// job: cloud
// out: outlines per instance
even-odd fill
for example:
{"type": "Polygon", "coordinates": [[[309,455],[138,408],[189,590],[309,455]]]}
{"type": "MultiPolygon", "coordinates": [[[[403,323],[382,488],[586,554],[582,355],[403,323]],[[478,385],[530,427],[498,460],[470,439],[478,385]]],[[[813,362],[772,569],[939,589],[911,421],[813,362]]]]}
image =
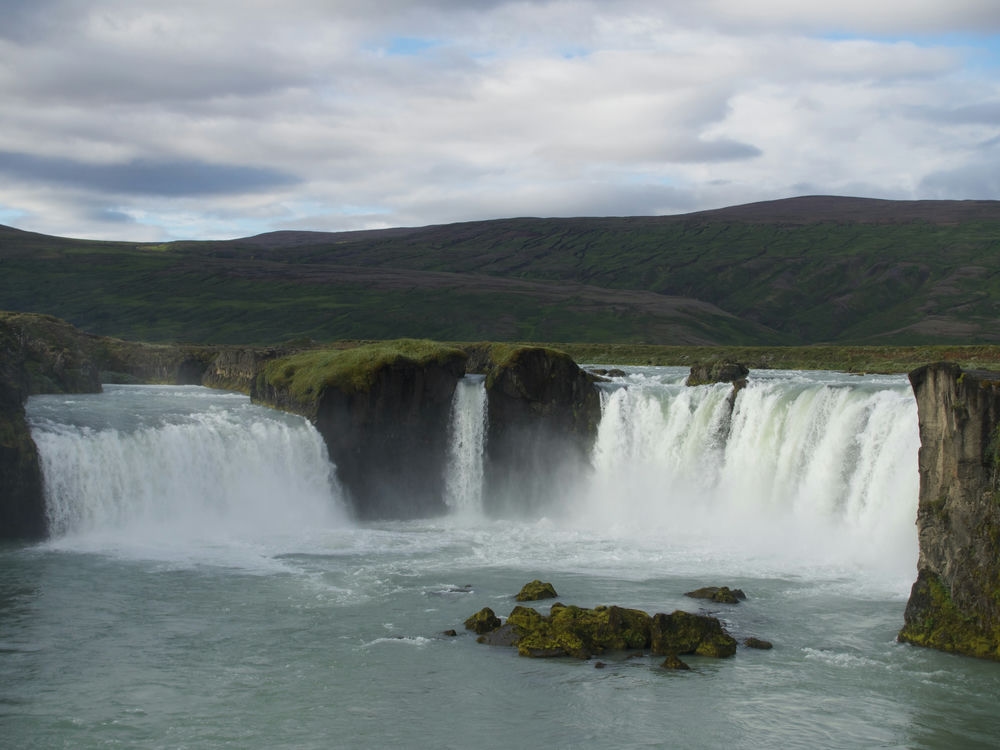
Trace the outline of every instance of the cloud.
{"type": "Polygon", "coordinates": [[[44,157],[0,151],[0,174],[11,180],[37,181],[113,194],[161,196],[204,196],[220,194],[250,192],[291,185],[298,181],[295,177],[274,169],[212,164],[190,161],[179,161],[159,163],[136,160],[122,164],[92,164],[69,159],[44,157]]]}
{"type": "Polygon", "coordinates": [[[975,150],[995,137],[1000,91],[995,70],[981,56],[1000,33],[1000,6],[991,0],[893,0],[821,4],[774,0],[660,0],[573,0],[415,1],[288,0],[279,7],[266,0],[154,3],[150,0],[10,0],[0,30],[0,213],[35,231],[113,237],[236,236],[284,226],[345,229],[520,215],[610,215],[677,212],[809,192],[850,193],[903,199],[947,195],[1000,199],[996,183],[972,167],[975,150]]]}

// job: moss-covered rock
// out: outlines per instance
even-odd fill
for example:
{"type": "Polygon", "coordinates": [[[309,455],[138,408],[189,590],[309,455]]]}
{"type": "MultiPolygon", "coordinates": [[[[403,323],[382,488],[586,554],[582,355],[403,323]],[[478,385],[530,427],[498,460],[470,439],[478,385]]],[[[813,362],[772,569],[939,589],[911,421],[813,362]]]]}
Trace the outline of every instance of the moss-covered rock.
{"type": "Polygon", "coordinates": [[[490,607],[485,607],[464,621],[465,628],[478,634],[482,634],[490,632],[499,628],[502,624],[501,620],[490,607]]]}
{"type": "Polygon", "coordinates": [[[533,608],[519,605],[513,609],[502,627],[480,638],[480,642],[496,645],[512,645],[517,647],[519,654],[530,657],[566,656],[583,659],[611,650],[638,650],[651,649],[654,654],[668,656],[690,653],[703,656],[726,657],[736,653],[736,641],[727,633],[716,618],[680,612],[651,616],[644,611],[614,606],[584,608],[558,603],[552,605],[549,615],[543,615],[533,608]]]}
{"type": "Polygon", "coordinates": [[[746,379],[750,371],[748,367],[742,363],[723,361],[712,361],[714,362],[701,363],[693,365],[685,384],[691,386],[719,383],[737,383],[746,379]]]}
{"type": "Polygon", "coordinates": [[[520,654],[533,657],[568,656],[585,659],[609,649],[618,650],[644,648],[649,644],[649,615],[644,612],[612,606],[589,609],[572,606],[553,606],[548,617],[512,614],[508,621],[516,625],[522,632],[517,645],[520,654]]]}
{"type": "Polygon", "coordinates": [[[720,621],[713,617],[689,613],[678,610],[670,614],[659,613],[653,616],[651,624],[651,652],[657,655],[680,654],[693,654],[721,658],[732,656],[736,652],[737,644],[736,640],[724,630],[720,621]]]}
{"type": "Polygon", "coordinates": [[[745,593],[740,589],[731,589],[725,586],[720,587],[704,587],[691,591],[685,593],[684,595],[692,598],[709,600],[715,603],[736,604],[746,599],[745,593]]]}
{"type": "Polygon", "coordinates": [[[519,602],[540,600],[558,597],[553,584],[536,579],[524,585],[515,598],[519,602]]]}
{"type": "Polygon", "coordinates": [[[664,669],[686,671],[691,669],[689,665],[682,660],[675,654],[668,654],[660,666],[664,669]]]}

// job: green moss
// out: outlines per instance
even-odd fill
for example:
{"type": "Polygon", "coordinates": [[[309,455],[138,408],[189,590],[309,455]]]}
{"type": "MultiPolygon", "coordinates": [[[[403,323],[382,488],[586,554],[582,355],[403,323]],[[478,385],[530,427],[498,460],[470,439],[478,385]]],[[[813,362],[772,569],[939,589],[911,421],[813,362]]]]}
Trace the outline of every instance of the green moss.
{"type": "Polygon", "coordinates": [[[495,630],[501,626],[501,621],[490,607],[486,607],[468,618],[463,622],[466,629],[471,630],[477,634],[483,634],[495,630]]]}
{"type": "Polygon", "coordinates": [[[520,602],[554,598],[558,596],[552,584],[536,579],[524,585],[516,597],[516,601],[520,602]]]}
{"type": "Polygon", "coordinates": [[[984,628],[976,618],[963,613],[953,600],[947,587],[936,574],[922,571],[914,588],[907,610],[907,622],[899,634],[900,641],[945,651],[1000,661],[1000,628],[984,628]]]}
{"type": "Polygon", "coordinates": [[[669,614],[658,614],[653,617],[651,625],[651,648],[653,653],[658,655],[677,654],[693,654],[718,658],[726,658],[736,653],[737,641],[723,629],[721,624],[717,618],[688,613],[679,610],[669,614]]]}
{"type": "Polygon", "coordinates": [[[264,383],[278,389],[287,390],[294,399],[304,403],[314,399],[326,388],[334,387],[346,393],[362,392],[370,389],[378,372],[387,367],[402,364],[414,364],[420,366],[445,363],[452,360],[465,358],[465,353],[454,347],[426,340],[401,339],[359,346],[349,349],[324,349],[304,352],[271,361],[264,366],[261,376],[264,383]]]}

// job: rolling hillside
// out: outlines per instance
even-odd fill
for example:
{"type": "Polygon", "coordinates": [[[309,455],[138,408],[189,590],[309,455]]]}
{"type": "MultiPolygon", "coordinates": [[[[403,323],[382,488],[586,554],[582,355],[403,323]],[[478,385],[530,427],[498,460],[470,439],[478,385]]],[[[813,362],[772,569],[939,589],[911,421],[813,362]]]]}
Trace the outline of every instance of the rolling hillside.
{"type": "Polygon", "coordinates": [[[0,228],[0,309],[52,313],[90,332],[140,340],[228,343],[270,343],[305,337],[317,339],[424,337],[446,340],[516,340],[718,345],[844,343],[848,344],[1000,343],[1000,201],[889,201],[813,196],[670,217],[548,219],[524,218],[348,233],[280,232],[224,242],[184,242],[155,245],[71,240],[0,228]]]}

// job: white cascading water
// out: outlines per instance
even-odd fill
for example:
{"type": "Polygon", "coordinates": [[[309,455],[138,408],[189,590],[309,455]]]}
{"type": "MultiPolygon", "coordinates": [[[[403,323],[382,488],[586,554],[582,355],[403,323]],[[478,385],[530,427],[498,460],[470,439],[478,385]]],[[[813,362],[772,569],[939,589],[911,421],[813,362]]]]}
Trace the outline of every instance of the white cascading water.
{"type": "Polygon", "coordinates": [[[915,401],[905,378],[862,379],[828,374],[770,373],[754,378],[738,395],[730,418],[727,400],[732,388],[727,385],[687,388],[679,381],[637,374],[602,392],[603,416],[593,457],[595,472],[585,514],[593,523],[637,527],[670,540],[711,545],[726,543],[769,556],[781,553],[790,558],[877,565],[888,559],[909,576],[916,556],[915,520],[918,490],[917,454],[919,442],[915,401]]]}
{"type": "Polygon", "coordinates": [[[481,511],[484,472],[483,468],[487,417],[485,379],[483,375],[466,375],[457,385],[453,399],[450,426],[448,466],[446,476],[446,504],[453,512],[463,515],[475,514],[481,511]]]}
{"type": "Polygon", "coordinates": [[[38,397],[29,400],[29,417],[42,464],[50,529],[53,537],[100,535],[145,542],[180,541],[185,539],[250,538],[342,525],[346,520],[322,437],[307,421],[251,405],[244,397],[185,389],[111,387],[102,396],[38,397]],[[191,409],[177,398],[180,393],[195,401],[197,407],[191,409]]]}

